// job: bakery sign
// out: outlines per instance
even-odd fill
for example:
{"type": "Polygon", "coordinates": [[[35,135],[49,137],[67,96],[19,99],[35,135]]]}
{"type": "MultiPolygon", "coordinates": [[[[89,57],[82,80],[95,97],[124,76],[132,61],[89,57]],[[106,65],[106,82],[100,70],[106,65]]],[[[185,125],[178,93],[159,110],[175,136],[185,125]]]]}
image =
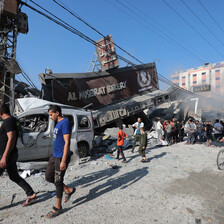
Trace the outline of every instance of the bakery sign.
{"type": "Polygon", "coordinates": [[[70,79],[70,83],[66,83],[66,86],[63,85],[63,78],[57,79],[52,79],[52,95],[55,102],[71,105],[78,107],[83,107],[87,105],[92,104],[92,108],[98,108],[104,105],[106,105],[121,101],[129,98],[135,95],[140,94],[158,89],[158,81],[156,69],[154,63],[153,66],[148,67],[141,69],[118,70],[114,73],[108,73],[108,75],[101,76],[97,76],[85,78],[74,78],[70,79]]]}
{"type": "Polygon", "coordinates": [[[208,85],[194,86],[193,88],[193,92],[200,92],[211,91],[211,85],[207,84],[208,85]]]}

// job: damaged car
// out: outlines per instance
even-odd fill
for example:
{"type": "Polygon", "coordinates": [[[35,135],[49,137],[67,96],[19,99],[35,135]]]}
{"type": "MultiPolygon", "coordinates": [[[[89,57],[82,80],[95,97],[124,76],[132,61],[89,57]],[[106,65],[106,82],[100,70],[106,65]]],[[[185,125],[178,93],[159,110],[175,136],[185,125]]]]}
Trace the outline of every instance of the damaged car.
{"type": "MultiPolygon", "coordinates": [[[[19,152],[19,156],[18,161],[22,162],[26,161],[43,160],[47,159],[51,156],[52,152],[52,144],[53,130],[55,125],[53,121],[49,119],[48,112],[49,105],[56,104],[51,102],[35,98],[23,98],[17,100],[17,107],[16,109],[17,117],[20,122],[21,126],[21,133],[19,138],[17,142],[17,147],[19,152]]],[[[63,116],[69,120],[72,127],[71,142],[70,148],[73,154],[71,160],[78,163],[78,158],[87,156],[92,148],[92,146],[94,135],[94,130],[92,116],[91,112],[83,109],[79,109],[69,106],[58,104],[57,105],[61,106],[63,116]]]]}

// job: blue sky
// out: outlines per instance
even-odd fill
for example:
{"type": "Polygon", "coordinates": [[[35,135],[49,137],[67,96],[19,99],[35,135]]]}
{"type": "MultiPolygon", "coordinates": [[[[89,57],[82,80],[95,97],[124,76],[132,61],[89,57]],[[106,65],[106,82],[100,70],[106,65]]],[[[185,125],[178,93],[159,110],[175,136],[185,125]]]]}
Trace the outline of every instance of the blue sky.
{"type": "MultiPolygon", "coordinates": [[[[224,61],[224,15],[223,11],[224,7],[224,0],[115,0],[57,0],[67,6],[91,25],[105,35],[112,34],[114,42],[144,63],[156,61],[157,72],[170,79],[170,75],[180,70],[200,66],[207,62],[212,63],[224,61]],[[199,17],[206,27],[193,15],[189,8],[199,17]],[[215,23],[201,5],[205,7],[215,20],[215,23]],[[184,20],[179,17],[164,1],[168,3],[184,20]]],[[[51,68],[54,73],[65,73],[86,72],[96,47],[56,24],[24,6],[21,10],[28,15],[29,23],[29,30],[28,34],[19,34],[17,45],[17,59],[36,86],[40,89],[40,83],[37,75],[44,72],[46,67],[51,68]]],[[[99,40],[101,36],[69,14],[63,9],[56,5],[53,0],[33,0],[94,40],[99,40]]],[[[117,53],[138,65],[139,63],[117,48],[117,53]]],[[[163,89],[168,86],[160,82],[160,88],[163,89]]],[[[120,61],[120,67],[126,66],[125,62],[120,61]]],[[[37,8],[32,2],[28,0],[27,3],[37,8]]],[[[23,80],[22,76],[18,74],[17,79],[23,80]]]]}

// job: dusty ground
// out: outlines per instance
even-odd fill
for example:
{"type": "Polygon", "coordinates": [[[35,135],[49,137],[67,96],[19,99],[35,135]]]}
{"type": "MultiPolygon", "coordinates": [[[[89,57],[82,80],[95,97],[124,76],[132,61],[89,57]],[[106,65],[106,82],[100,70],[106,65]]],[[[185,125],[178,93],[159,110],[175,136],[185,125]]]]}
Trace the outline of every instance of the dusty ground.
{"type": "Polygon", "coordinates": [[[131,224],[166,223],[176,224],[195,223],[224,223],[224,171],[218,171],[216,164],[216,157],[220,148],[208,148],[203,145],[186,145],[181,143],[168,147],[152,148],[148,147],[147,151],[148,163],[140,163],[140,158],[137,152],[133,154],[128,150],[124,150],[128,163],[124,164],[114,159],[110,160],[102,157],[95,160],[82,162],[78,167],[70,167],[66,175],[65,182],[66,183],[77,188],[77,192],[72,197],[70,201],[64,205],[64,213],[53,220],[48,220],[44,216],[51,208],[55,203],[55,198],[52,193],[55,187],[44,180],[44,175],[38,176],[32,176],[26,179],[32,185],[35,190],[39,192],[37,201],[31,206],[24,208],[20,206],[25,197],[24,192],[7,178],[9,177],[0,177],[0,224],[7,223],[54,223],[103,224],[118,224],[127,223],[131,224]],[[119,169],[112,169],[110,165],[117,165],[119,169]],[[16,194],[12,204],[11,203],[13,193],[16,194]]]}

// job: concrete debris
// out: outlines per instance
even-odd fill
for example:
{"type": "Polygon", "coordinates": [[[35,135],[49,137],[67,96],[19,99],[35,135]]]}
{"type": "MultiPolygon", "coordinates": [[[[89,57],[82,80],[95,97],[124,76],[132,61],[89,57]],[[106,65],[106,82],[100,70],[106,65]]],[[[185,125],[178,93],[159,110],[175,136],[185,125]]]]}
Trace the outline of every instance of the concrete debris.
{"type": "Polygon", "coordinates": [[[27,177],[29,177],[31,174],[31,170],[25,170],[22,172],[23,173],[19,175],[24,179],[27,177]]]}
{"type": "Polygon", "coordinates": [[[34,162],[17,162],[17,166],[19,170],[35,170],[40,171],[45,170],[48,164],[48,162],[46,161],[34,161],[36,162],[32,161],[34,162]]]}
{"type": "Polygon", "coordinates": [[[98,136],[95,136],[94,141],[94,145],[92,146],[96,147],[100,147],[100,146],[102,143],[102,138],[98,136]]]}

